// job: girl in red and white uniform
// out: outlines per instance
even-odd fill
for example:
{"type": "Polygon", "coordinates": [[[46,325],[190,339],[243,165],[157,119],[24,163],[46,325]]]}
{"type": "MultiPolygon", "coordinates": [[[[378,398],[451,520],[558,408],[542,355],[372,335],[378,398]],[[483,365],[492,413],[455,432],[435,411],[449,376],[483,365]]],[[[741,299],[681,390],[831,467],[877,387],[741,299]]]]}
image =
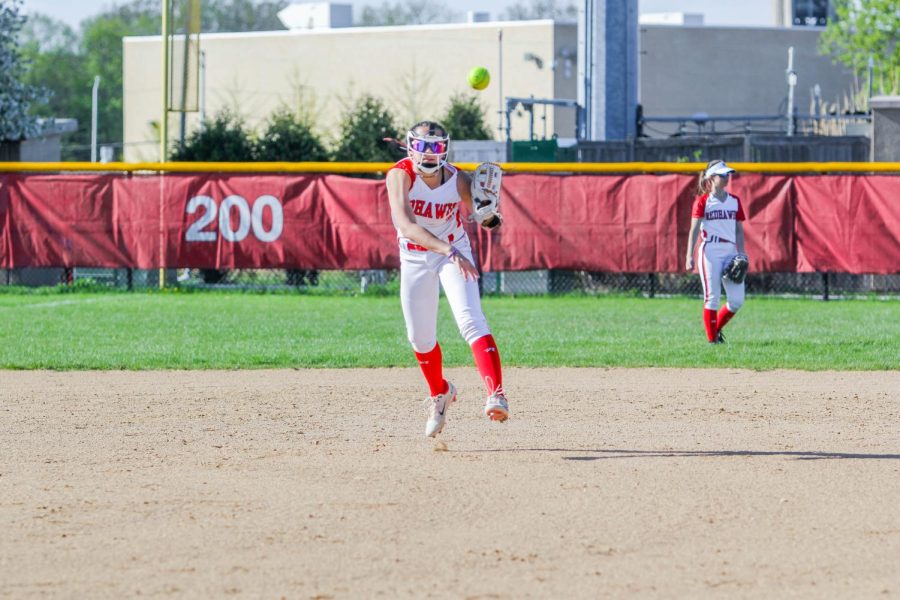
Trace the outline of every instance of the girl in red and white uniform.
{"type": "Polygon", "coordinates": [[[479,274],[475,266],[468,237],[462,226],[460,205],[463,201],[472,209],[470,177],[447,162],[449,135],[440,124],[424,120],[411,128],[407,135],[408,157],[396,163],[387,173],[386,182],[393,223],[397,231],[400,248],[400,296],[408,337],[430,390],[426,435],[433,437],[443,429],[449,404],[457,399],[455,386],[443,378],[441,349],[436,338],[439,285],[443,288],[461,334],[469,344],[488,395],[484,408],[485,414],[492,420],[505,421],[510,413],[503,389],[499,352],[481,308],[477,279],[479,274]]]}
{"type": "Polygon", "coordinates": [[[731,281],[722,277],[723,269],[737,253],[745,253],[743,221],[745,214],[740,200],[726,191],[730,176],[735,171],[720,160],[713,160],[699,176],[698,197],[694,203],[686,259],[687,271],[694,269],[694,249],[699,235],[700,241],[697,260],[704,296],[704,307],[703,320],[709,343],[723,343],[722,330],[744,303],[745,293],[745,284],[731,281]],[[721,286],[724,282],[727,299],[726,305],[719,309],[721,286]]]}

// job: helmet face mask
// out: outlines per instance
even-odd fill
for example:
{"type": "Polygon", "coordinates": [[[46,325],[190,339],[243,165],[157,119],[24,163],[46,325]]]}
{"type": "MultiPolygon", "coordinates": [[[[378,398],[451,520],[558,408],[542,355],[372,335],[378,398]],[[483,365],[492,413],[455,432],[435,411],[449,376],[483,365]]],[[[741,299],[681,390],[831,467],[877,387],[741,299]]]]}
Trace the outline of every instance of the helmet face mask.
{"type": "Polygon", "coordinates": [[[433,174],[445,165],[449,150],[449,135],[421,134],[414,129],[407,132],[407,152],[417,170],[425,174],[433,174]]]}

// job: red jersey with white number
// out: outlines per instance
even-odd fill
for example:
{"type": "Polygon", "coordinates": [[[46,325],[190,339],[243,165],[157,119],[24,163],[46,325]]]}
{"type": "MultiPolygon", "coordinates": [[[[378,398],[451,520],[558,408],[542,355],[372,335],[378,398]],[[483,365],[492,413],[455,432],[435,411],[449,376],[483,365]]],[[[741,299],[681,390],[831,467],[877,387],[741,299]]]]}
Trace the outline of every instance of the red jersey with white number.
{"type": "MultiPolygon", "coordinates": [[[[402,169],[409,175],[412,182],[409,192],[409,202],[417,224],[423,227],[436,237],[444,241],[452,242],[465,236],[459,211],[461,199],[457,187],[458,169],[447,162],[446,166],[451,174],[441,185],[433,189],[428,187],[416,173],[411,158],[406,158],[396,163],[391,169],[402,169]]],[[[401,243],[413,243],[401,236],[398,229],[398,238],[401,243]]]]}
{"type": "Polygon", "coordinates": [[[745,220],[745,215],[740,200],[736,197],[726,193],[725,199],[720,200],[710,193],[698,197],[694,204],[691,217],[701,219],[701,239],[706,240],[736,243],[736,222],[745,220]]]}

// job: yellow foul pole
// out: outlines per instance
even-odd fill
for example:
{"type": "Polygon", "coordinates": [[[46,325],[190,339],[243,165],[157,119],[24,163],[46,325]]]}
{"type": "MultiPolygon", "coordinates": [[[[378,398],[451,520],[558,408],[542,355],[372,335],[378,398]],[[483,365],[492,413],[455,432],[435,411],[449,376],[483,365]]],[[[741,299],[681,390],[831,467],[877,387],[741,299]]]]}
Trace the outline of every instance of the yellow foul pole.
{"type": "MultiPolygon", "coordinates": [[[[165,163],[168,158],[167,153],[168,129],[169,71],[169,10],[170,0],[162,0],[162,20],[161,24],[162,58],[162,109],[160,125],[160,160],[165,163]]],[[[160,176],[160,225],[163,225],[163,193],[164,187],[163,176],[160,176]]],[[[162,290],[165,286],[165,267],[159,267],[159,286],[162,290]]],[[[160,237],[160,257],[162,258],[165,245],[165,234],[161,226],[160,237]]]]}

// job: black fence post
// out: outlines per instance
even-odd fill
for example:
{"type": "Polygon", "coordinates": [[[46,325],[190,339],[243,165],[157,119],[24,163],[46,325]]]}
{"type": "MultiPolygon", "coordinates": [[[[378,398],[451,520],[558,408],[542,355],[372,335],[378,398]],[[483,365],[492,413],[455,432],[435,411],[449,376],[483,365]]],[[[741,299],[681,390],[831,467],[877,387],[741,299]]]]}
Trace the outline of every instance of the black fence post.
{"type": "Polygon", "coordinates": [[[657,285],[657,277],[656,273],[649,273],[648,277],[649,297],[654,299],[657,285]]]}
{"type": "Polygon", "coordinates": [[[829,276],[828,272],[822,273],[823,291],[823,300],[828,302],[829,298],[829,276]]]}
{"type": "Polygon", "coordinates": [[[133,291],[133,268],[126,268],[126,281],[127,289],[129,292],[133,291]]]}

